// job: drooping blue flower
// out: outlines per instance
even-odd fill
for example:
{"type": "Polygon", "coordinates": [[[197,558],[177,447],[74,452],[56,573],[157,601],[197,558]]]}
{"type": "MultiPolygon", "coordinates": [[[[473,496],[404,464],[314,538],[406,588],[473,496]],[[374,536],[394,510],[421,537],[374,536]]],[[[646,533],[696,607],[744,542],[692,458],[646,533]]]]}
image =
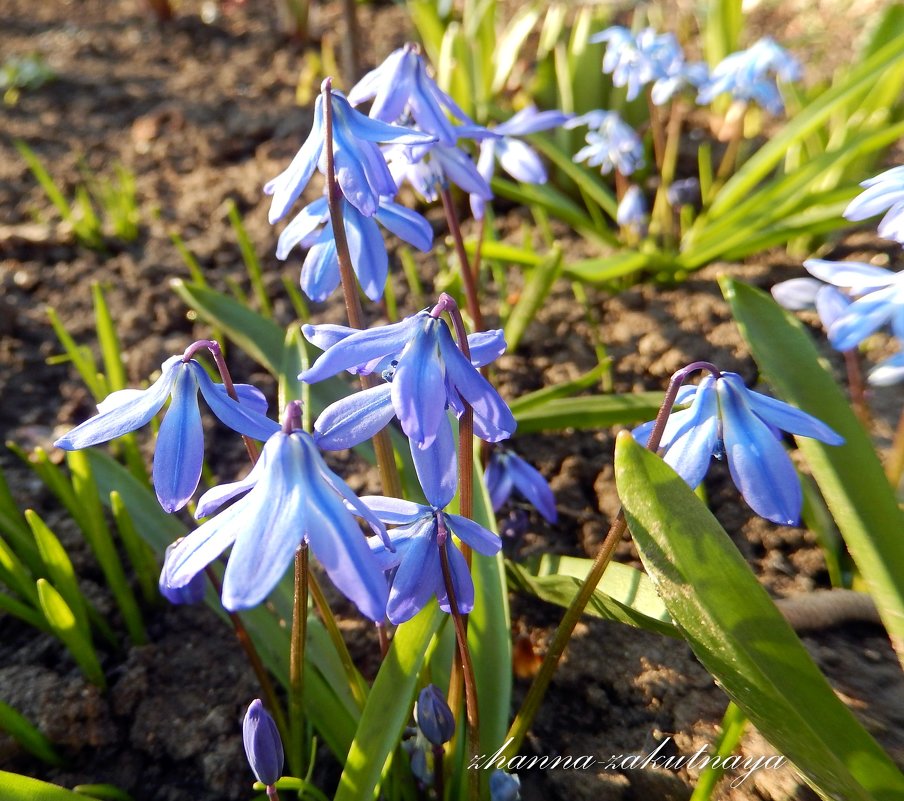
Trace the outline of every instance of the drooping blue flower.
{"type": "Polygon", "coordinates": [[[365,75],[349,92],[348,100],[354,106],[373,98],[369,114],[371,118],[391,123],[410,117],[422,131],[430,133],[444,146],[454,146],[459,135],[449,120],[448,114],[465,124],[473,124],[471,120],[447,93],[441,90],[429,73],[417,45],[409,43],[391,53],[382,64],[365,75]]]}
{"type": "MultiPolygon", "coordinates": [[[[511,176],[522,183],[542,184],[547,182],[547,172],[539,156],[533,149],[516,137],[528,135],[560,126],[571,119],[574,115],[558,111],[539,111],[531,105],[518,112],[508,120],[491,130],[497,136],[482,138],[477,163],[477,170],[488,186],[493,176],[496,161],[511,176]]],[[[475,219],[483,219],[485,198],[473,193],[470,198],[471,207],[475,219]]]]}
{"type": "MultiPolygon", "coordinates": [[[[376,214],[381,196],[395,197],[397,189],[377,142],[393,142],[403,146],[425,145],[436,141],[434,136],[369,118],[354,109],[340,92],[332,91],[330,95],[333,125],[333,154],[336,179],[343,196],[366,218],[376,214]]],[[[314,123],[310,133],[288,168],[265,185],[264,192],[273,197],[269,214],[270,223],[275,223],[284,217],[306,187],[316,169],[326,175],[324,100],[321,93],[315,102],[314,123]]]]}
{"type": "Polygon", "coordinates": [[[441,568],[440,547],[445,549],[459,612],[466,614],[474,607],[474,588],[467,562],[452,540],[452,532],[477,552],[489,556],[495,555],[502,548],[499,537],[468,518],[400,499],[366,496],[361,499],[383,523],[396,526],[388,532],[395,551],[389,551],[383,543],[371,541],[371,546],[382,568],[387,571],[394,570],[387,608],[387,616],[392,623],[402,623],[417,614],[435,594],[444,612],[451,609],[441,568]]]}
{"type": "MultiPolygon", "coordinates": [[[[313,344],[325,350],[321,359],[354,336],[359,338],[343,348],[345,368],[329,366],[324,370],[303,372],[301,379],[313,383],[346,368],[362,374],[379,373],[387,383],[346,396],[325,408],[314,424],[315,438],[319,447],[329,450],[349,448],[375,435],[395,417],[399,418],[408,437],[415,469],[426,498],[434,506],[442,508],[450,502],[456,490],[457,474],[456,446],[447,408],[459,417],[463,412],[462,398],[473,404],[475,434],[489,442],[508,437],[515,426],[513,417],[498,394],[477,370],[501,355],[505,348],[503,331],[497,330],[469,335],[470,365],[452,340],[445,322],[429,323],[427,311],[403,322],[416,321],[411,331],[404,327],[394,329],[400,339],[382,343],[389,349],[362,362],[354,361],[363,332],[341,326],[302,326],[303,335],[313,344]],[[424,371],[431,376],[438,370],[443,374],[433,385],[440,394],[432,397],[428,395],[430,383],[421,387],[418,377],[418,360],[431,360],[424,371]],[[422,323],[436,340],[415,351],[414,344],[422,323]],[[411,420],[425,407],[434,413],[424,425],[411,420]],[[397,388],[400,367],[403,386],[397,388]]],[[[320,358],[311,369],[319,368],[320,358]]]]}
{"type": "Polygon", "coordinates": [[[675,60],[666,66],[665,73],[654,82],[651,91],[651,99],[654,105],[660,106],[667,103],[679,92],[685,89],[698,89],[706,83],[709,78],[709,68],[704,62],[684,62],[683,57],[679,60],[675,60]]]}
{"type": "Polygon", "coordinates": [[[249,706],[243,721],[243,741],[247,759],[256,779],[268,787],[273,787],[281,776],[284,763],[284,754],[283,747],[276,723],[264,707],[260,699],[255,699],[249,706]]]}
{"type": "Polygon", "coordinates": [[[904,379],[904,350],[899,350],[897,353],[881,362],[872,369],[868,376],[868,381],[871,385],[883,387],[901,383],[904,379]]]}
{"type": "MultiPolygon", "coordinates": [[[[698,486],[706,473],[711,457],[726,458],[732,479],[746,501],[757,514],[778,524],[796,525],[800,516],[802,493],[794,467],[781,442],[780,431],[813,438],[831,445],[840,445],[844,440],[818,419],[783,402],[746,388],[740,376],[731,372],[723,372],[717,377],[708,374],[697,386],[685,385],[680,388],[675,404],[690,403],[690,407],[670,414],[661,441],[665,461],[692,487],[698,486]]],[[[646,445],[653,428],[652,420],[635,429],[633,433],[638,442],[646,445]]]]}
{"type": "Polygon", "coordinates": [[[189,534],[177,545],[171,556],[168,577],[171,587],[183,586],[229,546],[233,545],[223,580],[222,603],[230,612],[250,608],[262,602],[282,577],[300,544],[307,543],[333,583],[371,620],[383,621],[387,594],[385,580],[353,515],[362,518],[378,536],[386,538],[385,528],[323,460],[310,435],[300,430],[279,430],[264,445],[261,457],[245,479],[213,488],[200,498],[196,515],[204,518],[226,502],[246,492],[240,499],[189,534]]]}
{"type": "MultiPolygon", "coordinates": [[[[382,299],[388,271],[388,257],[384,241],[375,220],[405,241],[422,251],[428,251],[432,245],[433,231],[428,221],[416,212],[393,202],[389,198],[381,197],[374,217],[366,217],[343,198],[342,202],[342,216],[353,269],[366,296],[375,301],[382,299]]],[[[301,270],[301,288],[310,299],[316,302],[325,301],[338,285],[340,280],[339,263],[327,199],[320,198],[302,209],[283,231],[279,238],[276,254],[280,260],[285,260],[296,245],[309,250],[301,270]]]]}
{"type": "Polygon", "coordinates": [[[683,63],[683,54],[675,36],[670,33],[659,34],[652,28],[645,28],[635,35],[627,27],[613,26],[588,38],[591,43],[606,42],[607,46],[603,60],[603,72],[612,75],[613,86],[627,87],[626,98],[630,102],[639,95],[642,88],[648,84],[666,77],[675,71],[675,66],[683,63]]]}
{"type": "Polygon", "coordinates": [[[170,587],[168,577],[171,554],[177,543],[168,545],[165,551],[164,564],[158,583],[159,592],[171,603],[175,605],[190,605],[200,603],[204,598],[207,586],[207,578],[203,572],[198,573],[188,584],[178,588],[170,587]]]}
{"type": "Polygon", "coordinates": [[[777,86],[776,79],[786,82],[798,81],[801,76],[800,64],[791,54],[768,37],[764,37],[749,48],[729,55],[713,68],[709,78],[700,88],[697,98],[698,104],[708,104],[721,94],[728,93],[736,100],[753,101],[772,114],[781,114],[784,108],[782,98],[777,86]]]}
{"type": "Polygon", "coordinates": [[[415,707],[415,720],[419,729],[430,743],[435,746],[441,746],[450,741],[454,735],[456,726],[454,716],[445,698],[436,685],[428,684],[419,694],[415,707]]]}
{"type": "Polygon", "coordinates": [[[572,158],[576,162],[585,162],[590,166],[600,167],[601,174],[607,174],[615,169],[624,175],[629,175],[643,165],[643,144],[640,138],[630,126],[614,111],[595,110],[575,118],[564,124],[564,128],[572,128],[587,124],[589,129],[584,140],[588,143],[572,158]]]}
{"type": "Polygon", "coordinates": [[[671,183],[667,189],[667,198],[670,205],[674,208],[686,205],[692,205],[700,202],[700,184],[698,178],[693,178],[680,179],[671,183]]]}
{"type": "Polygon", "coordinates": [[[176,355],[162,364],[160,377],[146,390],[127,389],[111,393],[97,405],[99,413],[54,442],[55,446],[67,450],[75,450],[103,443],[144,426],[159,412],[170,397],[171,403],[158,432],[153,465],[153,483],[160,504],[168,513],[182,508],[192,496],[200,480],[204,452],[202,423],[197,398],[198,390],[219,420],[240,434],[264,441],[280,426],[265,416],[267,404],[261,392],[250,385],[235,384],[240,403],[229,397],[223,385],[214,383],[197,361],[176,355]]]}
{"type": "Polygon", "coordinates": [[[515,490],[524,499],[533,505],[548,522],[553,523],[557,522],[557,513],[554,496],[548,484],[539,471],[512,451],[506,448],[497,447],[493,451],[486,469],[485,480],[494,511],[498,511],[515,490]]]}
{"type": "Polygon", "coordinates": [[[626,191],[617,207],[616,222],[621,226],[632,228],[642,232],[645,228],[648,218],[646,203],[641,189],[635,185],[631,185],[626,191]]]}
{"type": "Polygon", "coordinates": [[[844,212],[844,218],[853,221],[861,221],[887,211],[878,228],[878,234],[882,237],[904,244],[904,165],[888,170],[861,183],[865,190],[850,202],[844,212]]]}
{"type": "MultiPolygon", "coordinates": [[[[397,186],[408,182],[421,198],[427,202],[435,202],[439,197],[439,191],[451,182],[473,197],[477,197],[485,201],[492,199],[493,195],[488,183],[478,170],[470,154],[457,145],[451,146],[437,144],[425,152],[403,147],[389,147],[384,150],[389,167],[397,186]]],[[[487,137],[494,135],[486,132],[487,137]]]]}

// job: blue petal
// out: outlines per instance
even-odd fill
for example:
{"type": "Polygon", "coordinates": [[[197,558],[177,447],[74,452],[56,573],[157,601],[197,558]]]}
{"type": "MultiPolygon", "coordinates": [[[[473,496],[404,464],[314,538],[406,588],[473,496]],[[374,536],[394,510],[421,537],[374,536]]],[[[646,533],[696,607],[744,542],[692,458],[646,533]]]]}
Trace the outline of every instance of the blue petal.
{"type": "Polygon", "coordinates": [[[429,507],[402,499],[380,496],[362,496],[359,500],[372,510],[382,522],[391,525],[407,525],[422,517],[432,515],[429,507]]]}
{"type": "Polygon", "coordinates": [[[438,320],[430,319],[416,334],[400,356],[391,387],[392,402],[404,432],[413,442],[422,447],[427,447],[433,442],[445,413],[445,387],[443,365],[441,361],[437,340],[437,332],[446,327],[438,320]]]}
{"type": "Polygon", "coordinates": [[[823,327],[827,330],[842,316],[846,313],[851,303],[850,299],[837,288],[829,284],[823,284],[816,295],[815,302],[816,309],[823,327]]]}
{"type": "Polygon", "coordinates": [[[309,369],[299,375],[300,380],[311,383],[323,380],[341,371],[379,359],[391,353],[400,353],[413,335],[415,330],[423,324],[423,314],[418,314],[397,323],[357,332],[338,342],[322,354],[309,369]]]}
{"type": "Polygon", "coordinates": [[[269,213],[269,221],[272,225],[282,218],[300,195],[310,180],[316,167],[322,151],[324,142],[323,119],[323,103],[322,96],[318,96],[315,104],[314,119],[311,131],[304,143],[286,170],[265,185],[264,192],[273,197],[269,213]]]}
{"type": "Polygon", "coordinates": [[[379,222],[396,236],[424,252],[430,251],[433,241],[433,229],[429,222],[417,212],[395,203],[381,199],[376,215],[379,222]]]}
{"type": "Polygon", "coordinates": [[[304,242],[328,217],[327,198],[321,198],[307,206],[289,223],[279,236],[276,252],[277,259],[285,260],[293,248],[297,245],[304,242]]]}
{"type": "Polygon", "coordinates": [[[393,125],[364,115],[352,108],[344,98],[334,93],[333,98],[333,103],[337,119],[341,119],[353,136],[359,139],[374,143],[384,143],[393,142],[398,144],[409,145],[426,144],[437,140],[430,134],[397,125],[393,125]]]}
{"type": "Polygon", "coordinates": [[[317,419],[314,425],[316,442],[320,448],[327,450],[339,450],[349,448],[371,438],[385,427],[395,415],[390,396],[391,385],[385,383],[376,387],[356,392],[327,406],[317,419]]]}
{"type": "Polygon", "coordinates": [[[243,435],[265,442],[280,428],[279,424],[255,411],[252,405],[237,402],[228,396],[218,391],[215,385],[201,366],[194,359],[187,364],[199,386],[203,397],[217,418],[231,429],[243,435]]]}
{"type": "Polygon", "coordinates": [[[506,348],[506,343],[503,329],[495,329],[468,335],[467,339],[470,353],[471,363],[476,367],[482,367],[490,363],[503,354],[506,348]]]}
{"type": "Polygon", "coordinates": [[[201,519],[212,514],[221,506],[228,501],[246,492],[255,486],[262,476],[265,465],[267,455],[270,451],[265,447],[259,459],[245,477],[235,482],[231,482],[212,487],[203,494],[199,500],[195,512],[195,519],[201,519]]]}
{"type": "Polygon", "coordinates": [[[153,464],[153,482],[158,500],[165,511],[172,512],[182,508],[191,497],[199,483],[204,455],[203,431],[197,399],[198,384],[190,372],[190,363],[180,370],[173,387],[171,404],[160,427],[157,439],[153,464]]]}
{"type": "Polygon", "coordinates": [[[513,489],[512,479],[506,468],[507,456],[497,451],[493,453],[486,469],[484,478],[494,512],[498,511],[508,499],[513,489]]]}
{"type": "Polygon", "coordinates": [[[818,419],[784,402],[750,390],[746,390],[747,400],[754,414],[768,424],[778,429],[795,435],[810,437],[831,445],[840,445],[844,443],[844,439],[828,426],[818,419]]]}
{"type": "Polygon", "coordinates": [[[465,543],[479,553],[488,556],[495,555],[501,548],[501,539],[495,534],[474,521],[458,515],[446,513],[445,517],[451,530],[465,543]]]}
{"type": "Polygon", "coordinates": [[[547,182],[547,174],[542,162],[536,152],[527,145],[518,140],[506,137],[497,144],[497,156],[504,170],[517,180],[528,184],[541,184],[547,182]]]}
{"type": "Polygon", "coordinates": [[[894,282],[895,273],[886,269],[866,263],[856,262],[840,262],[818,259],[809,259],[804,262],[804,267],[815,277],[830,284],[843,288],[850,288],[856,295],[880,289],[894,282]]]}
{"type": "Polygon", "coordinates": [[[386,162],[386,158],[379,147],[369,142],[360,142],[358,148],[358,154],[368,182],[377,197],[377,205],[379,205],[380,196],[387,196],[394,197],[398,190],[395,180],[386,162]]]}
{"type": "Polygon", "coordinates": [[[430,446],[422,448],[417,446],[412,439],[410,445],[411,454],[418,479],[428,503],[435,508],[443,508],[451,502],[457,487],[457,462],[456,445],[451,425],[446,414],[446,422],[440,422],[436,432],[436,438],[430,446]]]}
{"type": "Polygon", "coordinates": [[[461,396],[474,409],[475,431],[483,440],[494,442],[510,437],[516,427],[516,422],[510,410],[498,393],[464,356],[453,341],[447,328],[444,324],[440,330],[440,350],[452,385],[461,396]]]}
{"type": "Polygon", "coordinates": [[[441,580],[439,553],[436,540],[435,521],[431,518],[424,518],[424,523],[417,536],[413,537],[403,560],[399,566],[392,583],[386,611],[389,619],[392,623],[397,624],[407,621],[423,608],[434,593],[437,577],[441,580]]]}
{"type": "MultiPolygon", "coordinates": [[[[253,412],[260,415],[265,416],[269,405],[263,393],[257,387],[247,384],[233,384],[234,388],[240,404],[246,407],[253,412]]],[[[225,399],[231,399],[224,385],[220,383],[214,383],[214,389],[225,399]]]]}
{"type": "Polygon", "coordinates": [[[528,463],[513,453],[509,458],[508,468],[515,487],[524,498],[533,505],[548,522],[553,523],[557,522],[557,511],[555,505],[555,498],[549,485],[541,473],[528,463]]]}
{"type": "Polygon", "coordinates": [[[385,288],[388,270],[388,258],[384,242],[377,223],[372,219],[361,215],[349,204],[345,204],[344,223],[351,261],[359,283],[366,296],[373,301],[381,300],[385,288]]]}
{"type": "Polygon", "coordinates": [[[227,509],[204,523],[185,537],[182,541],[177,544],[170,555],[168,573],[168,584],[170,588],[184,587],[211,562],[233,543],[240,530],[240,524],[245,516],[247,498],[243,498],[227,509]]]}
{"type": "Polygon", "coordinates": [[[802,497],[800,483],[792,463],[780,442],[765,423],[753,414],[747,403],[746,392],[738,389],[732,381],[722,379],[717,384],[723,427],[723,439],[727,461],[734,482],[746,501],[756,513],[778,524],[796,525],[799,519],[802,497]]]}
{"type": "Polygon", "coordinates": [[[839,350],[848,350],[855,347],[868,336],[890,320],[895,310],[894,302],[896,294],[900,291],[893,285],[865,295],[852,303],[844,314],[837,318],[828,331],[829,340],[833,347],[839,350]]]}
{"type": "Polygon", "coordinates": [[[532,134],[562,125],[574,117],[575,115],[555,110],[538,112],[535,106],[528,106],[518,112],[495,128],[495,132],[504,135],[515,135],[520,136],[532,134]]]}
{"type": "Polygon", "coordinates": [[[300,284],[303,292],[312,300],[316,302],[323,302],[329,297],[339,284],[340,280],[340,272],[336,246],[331,226],[327,226],[321,232],[310,248],[302,266],[300,284]]]}
{"type": "MultiPolygon", "coordinates": [[[[460,551],[455,547],[450,538],[445,544],[453,586],[459,613],[468,614],[474,609],[474,586],[467,563],[460,551]]],[[[440,570],[435,592],[441,609],[447,613],[451,611],[451,605],[447,596],[444,579],[440,570]]]]}
{"type": "Polygon", "coordinates": [[[666,448],[664,459],[692,488],[698,486],[705,475],[711,458],[718,445],[720,435],[717,397],[713,387],[715,381],[708,375],[699,386],[691,405],[688,409],[671,414],[667,425],[662,441],[666,448]]]}
{"type": "Polygon", "coordinates": [[[421,129],[430,133],[443,145],[452,146],[456,140],[456,132],[442,108],[440,102],[431,90],[432,80],[427,74],[423,64],[419,62],[415,75],[414,88],[409,97],[409,106],[411,115],[421,129]]]}
{"type": "Polygon", "coordinates": [[[161,377],[146,390],[130,390],[127,396],[117,393],[119,402],[109,406],[109,397],[98,406],[105,410],[76,427],[54,443],[55,446],[65,450],[76,450],[108,441],[146,425],[163,406],[171,392],[174,383],[180,372],[181,356],[173,356],[163,364],[161,377]]]}
{"type": "Polygon", "coordinates": [[[341,127],[335,127],[334,132],[334,147],[333,160],[336,180],[344,197],[364,215],[369,217],[375,213],[378,202],[378,194],[369,182],[358,148],[343,133],[341,127]]]}
{"type": "Polygon", "coordinates": [[[467,193],[476,195],[485,200],[492,200],[493,194],[488,184],[478,172],[472,159],[463,151],[456,147],[437,147],[431,152],[448,180],[454,183],[467,193]]]}

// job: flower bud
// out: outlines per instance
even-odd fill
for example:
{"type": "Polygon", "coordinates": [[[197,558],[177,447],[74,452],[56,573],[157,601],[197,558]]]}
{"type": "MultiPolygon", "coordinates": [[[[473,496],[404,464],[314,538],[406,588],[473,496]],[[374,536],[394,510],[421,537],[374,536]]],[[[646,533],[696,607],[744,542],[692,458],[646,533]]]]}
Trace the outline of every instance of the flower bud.
{"type": "Polygon", "coordinates": [[[452,712],[438,688],[434,685],[430,684],[420,692],[415,710],[415,716],[418,727],[430,743],[435,746],[440,746],[452,739],[455,729],[455,720],[452,712]]]}
{"type": "Polygon", "coordinates": [[[490,775],[489,785],[491,801],[520,801],[520,779],[516,774],[508,773],[502,770],[496,770],[490,775]]]}
{"type": "Polygon", "coordinates": [[[243,723],[243,738],[246,755],[252,770],[259,781],[270,787],[281,777],[284,760],[283,748],[277,727],[273,719],[265,709],[260,699],[255,699],[248,708],[243,723]]]}

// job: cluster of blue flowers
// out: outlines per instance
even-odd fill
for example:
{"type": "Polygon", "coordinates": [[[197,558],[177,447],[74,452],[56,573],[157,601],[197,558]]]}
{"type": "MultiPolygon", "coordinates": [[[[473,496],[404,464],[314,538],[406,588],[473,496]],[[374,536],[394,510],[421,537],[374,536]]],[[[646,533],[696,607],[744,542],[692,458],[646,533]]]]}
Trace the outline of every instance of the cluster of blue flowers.
{"type": "MultiPolygon", "coordinates": [[[[820,259],[808,259],[803,265],[814,278],[800,278],[782,282],[773,287],[773,295],[786,308],[797,310],[815,307],[832,346],[841,351],[853,350],[883,326],[888,325],[899,346],[899,350],[872,369],[867,380],[875,386],[886,386],[904,381],[904,272],[896,272],[871,264],[859,262],[837,262],[820,259]]],[[[860,221],[886,212],[877,230],[880,236],[904,244],[904,167],[895,167],[861,184],[866,190],[852,200],[844,212],[846,219],[860,221]]]]}

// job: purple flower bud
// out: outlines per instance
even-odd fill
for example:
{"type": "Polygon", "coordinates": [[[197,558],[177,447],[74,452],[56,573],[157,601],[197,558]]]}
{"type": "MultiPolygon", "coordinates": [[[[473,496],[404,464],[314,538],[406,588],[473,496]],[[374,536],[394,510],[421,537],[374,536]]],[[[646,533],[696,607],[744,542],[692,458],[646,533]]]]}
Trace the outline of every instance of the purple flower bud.
{"type": "Polygon", "coordinates": [[[418,727],[430,743],[435,746],[441,746],[452,739],[455,731],[455,720],[453,714],[441,692],[435,685],[429,684],[420,692],[415,709],[415,716],[418,727]]]}
{"type": "Polygon", "coordinates": [[[248,708],[243,723],[243,738],[246,755],[252,770],[258,780],[269,787],[275,784],[281,775],[284,761],[283,747],[277,727],[273,719],[265,709],[260,699],[255,699],[248,708]]]}

